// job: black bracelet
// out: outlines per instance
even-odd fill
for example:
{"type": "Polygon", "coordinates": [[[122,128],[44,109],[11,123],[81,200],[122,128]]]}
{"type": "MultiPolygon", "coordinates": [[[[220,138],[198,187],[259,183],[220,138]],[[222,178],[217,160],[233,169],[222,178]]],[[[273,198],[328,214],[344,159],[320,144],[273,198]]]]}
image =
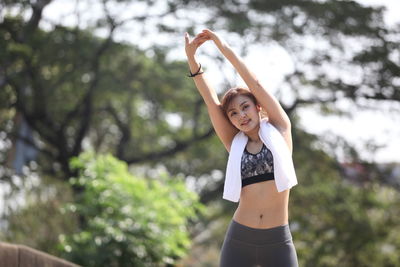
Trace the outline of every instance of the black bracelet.
{"type": "Polygon", "coordinates": [[[200,66],[197,72],[193,74],[193,72],[192,74],[190,70],[189,73],[190,71],[190,75],[187,76],[189,77],[195,77],[196,76],[204,73],[204,71],[202,72],[200,72],[201,68],[201,64],[199,63],[200,66]]]}

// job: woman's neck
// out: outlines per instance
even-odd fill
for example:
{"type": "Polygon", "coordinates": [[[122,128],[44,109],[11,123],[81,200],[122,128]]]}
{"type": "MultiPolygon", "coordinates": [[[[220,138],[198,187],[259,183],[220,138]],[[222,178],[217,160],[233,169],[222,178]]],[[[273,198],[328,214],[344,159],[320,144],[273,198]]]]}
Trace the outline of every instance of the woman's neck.
{"type": "Polygon", "coordinates": [[[250,131],[244,133],[248,136],[248,137],[250,140],[248,141],[258,143],[260,141],[259,132],[260,127],[258,126],[256,127],[250,131]]]}

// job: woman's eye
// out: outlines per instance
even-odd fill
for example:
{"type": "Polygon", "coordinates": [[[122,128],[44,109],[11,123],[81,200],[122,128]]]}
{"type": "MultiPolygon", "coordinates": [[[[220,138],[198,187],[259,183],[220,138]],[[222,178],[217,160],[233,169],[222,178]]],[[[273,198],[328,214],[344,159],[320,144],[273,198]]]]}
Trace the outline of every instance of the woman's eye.
{"type": "Polygon", "coordinates": [[[244,109],[246,109],[250,106],[248,105],[246,105],[245,104],[244,109]]]}
{"type": "Polygon", "coordinates": [[[237,112],[231,112],[230,115],[231,117],[237,114],[235,113],[237,112]]]}

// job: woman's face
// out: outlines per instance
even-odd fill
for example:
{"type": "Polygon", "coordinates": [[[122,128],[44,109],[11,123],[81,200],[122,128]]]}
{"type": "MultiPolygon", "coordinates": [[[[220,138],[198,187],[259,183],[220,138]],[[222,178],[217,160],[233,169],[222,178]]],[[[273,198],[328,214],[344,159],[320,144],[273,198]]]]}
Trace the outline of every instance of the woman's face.
{"type": "Polygon", "coordinates": [[[232,124],[239,130],[244,132],[248,132],[259,126],[260,117],[259,113],[260,109],[259,105],[254,104],[254,103],[249,97],[242,95],[237,95],[231,102],[227,110],[227,115],[232,124]]]}

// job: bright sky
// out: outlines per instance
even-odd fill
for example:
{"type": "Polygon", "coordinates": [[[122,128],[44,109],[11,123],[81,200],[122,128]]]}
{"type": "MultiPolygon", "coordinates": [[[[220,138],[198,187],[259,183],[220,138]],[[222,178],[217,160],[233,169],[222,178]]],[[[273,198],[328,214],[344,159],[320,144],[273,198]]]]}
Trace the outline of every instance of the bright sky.
{"type": "MultiPolygon", "coordinates": [[[[393,105],[389,104],[380,112],[366,111],[360,112],[354,111],[354,119],[346,119],[332,116],[328,119],[319,115],[311,110],[304,110],[301,115],[305,117],[302,122],[305,127],[314,133],[322,134],[331,131],[344,137],[352,143],[361,151],[364,143],[371,141],[385,148],[378,150],[376,154],[365,152],[362,154],[362,158],[372,161],[383,162],[400,162],[400,158],[399,154],[400,148],[400,117],[397,111],[390,111],[391,106],[398,107],[394,110],[399,110],[399,103],[393,103],[393,105]]],[[[390,26],[400,22],[400,1],[390,0],[357,0],[357,2],[367,5],[382,5],[386,7],[385,18],[385,22],[390,26]]],[[[347,105],[349,110],[353,108],[347,103],[342,103],[342,105],[347,105]]]]}
{"type": "Polygon", "coordinates": [[[358,2],[365,5],[380,6],[385,6],[386,8],[385,17],[385,21],[388,25],[392,25],[397,22],[400,22],[399,11],[400,13],[400,1],[396,0],[355,0],[358,2]]]}

